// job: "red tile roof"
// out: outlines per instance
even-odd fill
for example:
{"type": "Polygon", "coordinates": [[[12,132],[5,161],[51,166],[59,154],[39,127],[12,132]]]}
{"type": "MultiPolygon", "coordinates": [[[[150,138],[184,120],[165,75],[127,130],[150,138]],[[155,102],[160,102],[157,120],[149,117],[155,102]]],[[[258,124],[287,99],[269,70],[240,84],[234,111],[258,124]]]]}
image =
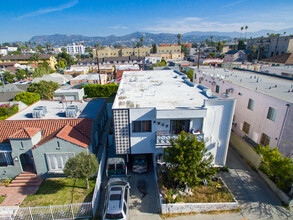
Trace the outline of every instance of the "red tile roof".
{"type": "Polygon", "coordinates": [[[58,119],[26,120],[5,120],[0,123],[0,142],[9,142],[9,138],[26,138],[34,133],[38,129],[42,130],[42,140],[34,147],[37,147],[46,142],[56,137],[56,135],[65,140],[83,147],[88,147],[84,145],[89,143],[91,137],[92,119],[88,118],[80,118],[76,119],[58,119]]]}
{"type": "Polygon", "coordinates": [[[42,129],[39,128],[23,128],[19,130],[7,138],[12,139],[27,139],[31,138],[42,129]]]}

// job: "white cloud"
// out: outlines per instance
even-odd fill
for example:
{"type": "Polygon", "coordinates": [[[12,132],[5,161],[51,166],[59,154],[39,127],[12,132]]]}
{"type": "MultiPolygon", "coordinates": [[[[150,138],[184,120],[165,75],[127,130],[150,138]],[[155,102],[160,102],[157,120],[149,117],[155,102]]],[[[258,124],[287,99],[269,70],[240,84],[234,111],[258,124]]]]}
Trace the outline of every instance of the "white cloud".
{"type": "Polygon", "coordinates": [[[257,31],[265,29],[279,29],[287,28],[293,26],[285,22],[266,22],[256,21],[248,22],[246,21],[242,23],[238,22],[234,22],[228,23],[217,21],[209,21],[206,19],[195,17],[186,17],[188,18],[174,19],[161,19],[156,23],[152,25],[148,26],[142,28],[143,31],[147,31],[155,33],[184,33],[194,31],[208,31],[229,32],[236,31],[240,32],[240,28],[247,25],[249,27],[248,31],[251,32],[257,31]]]}
{"type": "Polygon", "coordinates": [[[40,15],[49,13],[58,11],[62,11],[62,10],[70,8],[74,6],[78,3],[78,0],[73,0],[75,1],[72,1],[66,4],[61,5],[58,7],[52,8],[40,9],[36,11],[31,12],[20,16],[16,18],[20,20],[21,19],[28,17],[32,17],[40,15]]]}
{"type": "Polygon", "coordinates": [[[233,2],[229,4],[223,5],[222,8],[226,8],[231,7],[235,5],[239,4],[243,2],[245,2],[245,0],[241,0],[239,1],[233,2]]]}
{"type": "Polygon", "coordinates": [[[114,26],[109,26],[108,28],[117,30],[121,29],[125,30],[129,28],[127,27],[119,24],[114,26]]]}

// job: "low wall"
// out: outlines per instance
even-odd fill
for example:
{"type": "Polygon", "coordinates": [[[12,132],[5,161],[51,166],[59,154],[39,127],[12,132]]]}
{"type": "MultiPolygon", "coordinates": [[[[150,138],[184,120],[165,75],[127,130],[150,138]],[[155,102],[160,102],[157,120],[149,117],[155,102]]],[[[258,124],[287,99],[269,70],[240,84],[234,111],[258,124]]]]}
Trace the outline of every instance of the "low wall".
{"type": "Polygon", "coordinates": [[[163,214],[168,213],[180,213],[199,212],[216,211],[233,210],[239,208],[239,204],[237,200],[236,199],[223,180],[220,178],[223,184],[227,189],[229,192],[233,197],[234,202],[213,203],[174,203],[164,204],[161,198],[161,211],[163,214]]]}
{"type": "Polygon", "coordinates": [[[161,206],[163,215],[165,213],[181,213],[196,212],[200,212],[215,211],[230,210],[237,209],[239,206],[238,202],[234,202],[230,203],[187,203],[167,204],[162,204],[161,206]]]}
{"type": "Polygon", "coordinates": [[[251,163],[251,165],[257,169],[258,169],[259,165],[261,161],[261,156],[256,153],[251,145],[246,142],[241,138],[237,136],[234,132],[231,132],[230,141],[230,145],[239,152],[242,157],[250,163],[251,163]]]}
{"type": "Polygon", "coordinates": [[[291,207],[293,207],[293,200],[285,193],[276,186],[274,182],[267,177],[262,171],[258,170],[258,172],[260,176],[267,184],[271,189],[279,198],[282,202],[291,207]]]}

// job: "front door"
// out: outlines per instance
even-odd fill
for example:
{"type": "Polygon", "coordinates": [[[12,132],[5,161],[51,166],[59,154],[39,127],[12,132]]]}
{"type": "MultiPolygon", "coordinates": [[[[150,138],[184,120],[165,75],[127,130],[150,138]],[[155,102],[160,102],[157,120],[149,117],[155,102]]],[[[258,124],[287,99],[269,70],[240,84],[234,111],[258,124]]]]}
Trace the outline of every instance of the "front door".
{"type": "Polygon", "coordinates": [[[20,155],[20,159],[23,170],[23,171],[27,171],[34,172],[33,163],[32,159],[31,159],[30,155],[29,155],[25,153],[20,155]]]}

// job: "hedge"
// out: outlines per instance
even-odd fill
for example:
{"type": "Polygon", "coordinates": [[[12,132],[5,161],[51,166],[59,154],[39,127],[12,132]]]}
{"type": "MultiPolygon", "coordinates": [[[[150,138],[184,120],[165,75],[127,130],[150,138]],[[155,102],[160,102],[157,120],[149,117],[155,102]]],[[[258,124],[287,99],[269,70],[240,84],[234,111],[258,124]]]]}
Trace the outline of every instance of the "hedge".
{"type": "Polygon", "coordinates": [[[108,84],[104,85],[94,84],[91,84],[87,85],[83,85],[82,88],[84,88],[85,94],[86,96],[90,98],[99,97],[109,97],[115,95],[117,92],[119,85],[115,84],[108,84]]]}

